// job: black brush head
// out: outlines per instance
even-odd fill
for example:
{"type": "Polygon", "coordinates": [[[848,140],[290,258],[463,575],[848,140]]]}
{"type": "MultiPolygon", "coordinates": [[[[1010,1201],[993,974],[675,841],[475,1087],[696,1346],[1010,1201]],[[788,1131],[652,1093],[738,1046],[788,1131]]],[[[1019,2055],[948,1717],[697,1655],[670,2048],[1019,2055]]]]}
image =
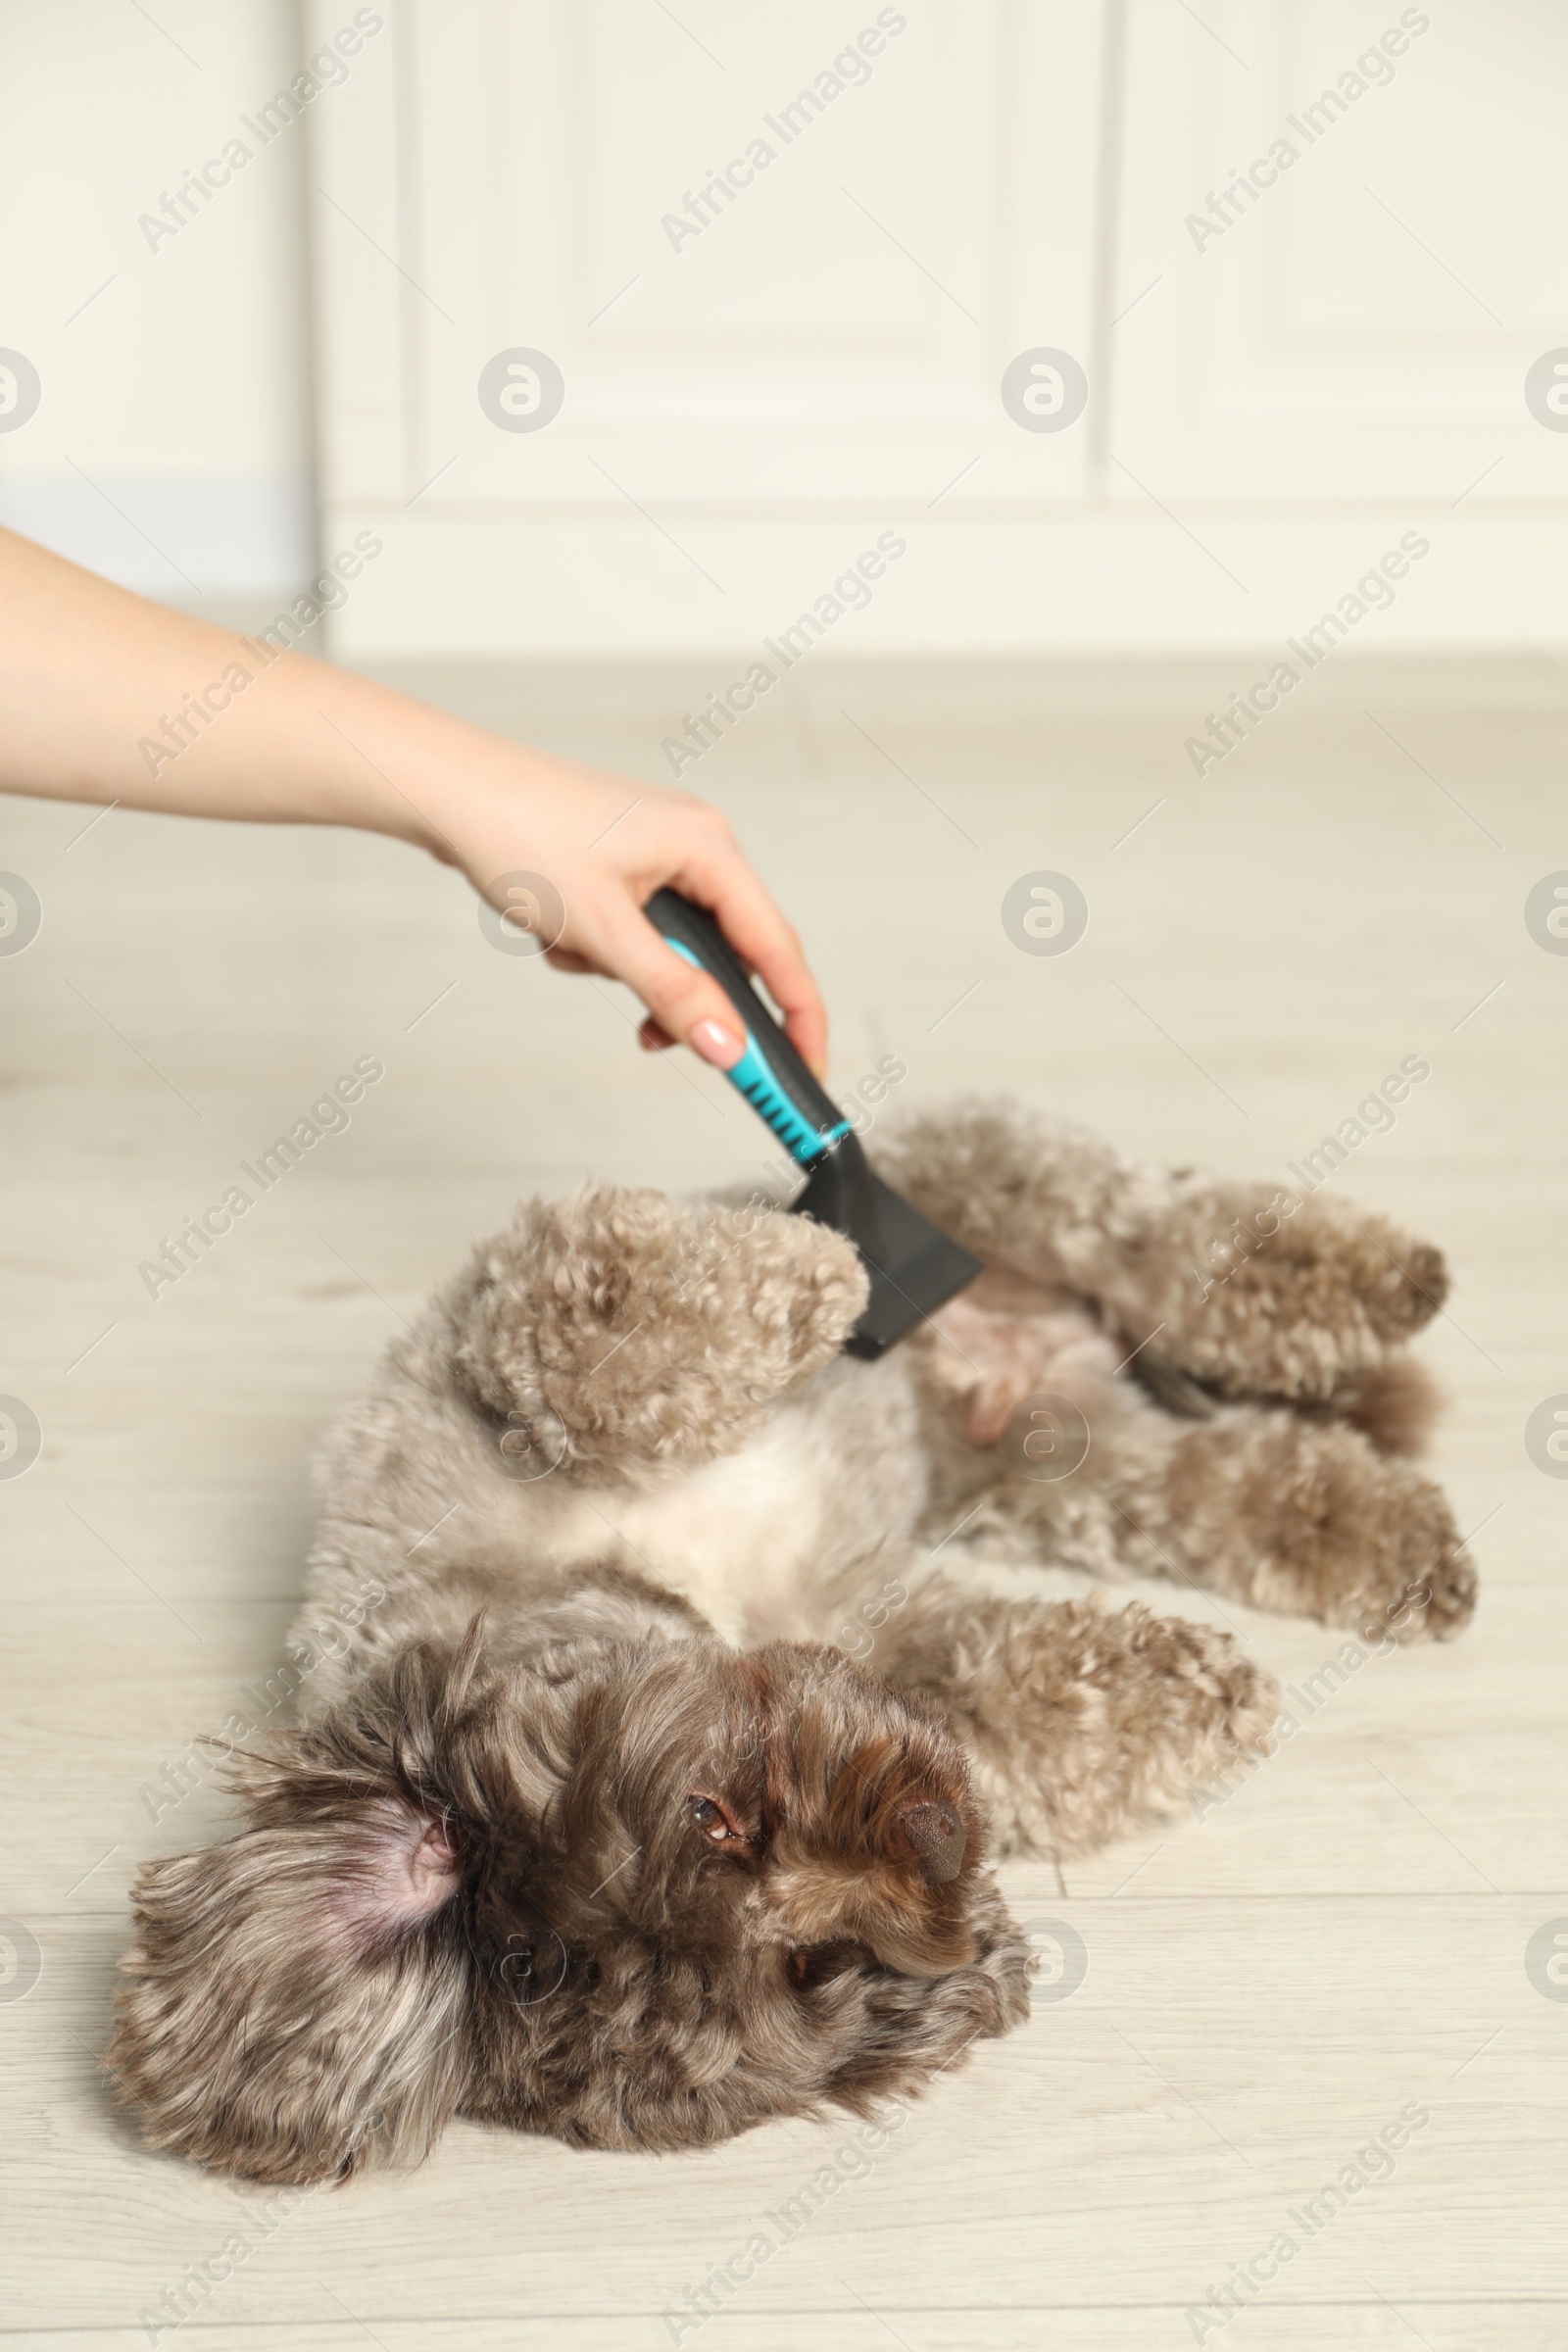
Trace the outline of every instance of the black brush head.
{"type": "Polygon", "coordinates": [[[825,1093],[764,1003],[709,911],[667,888],[653,893],[644,911],[668,945],[682,959],[715,978],[743,1018],[746,1049],[726,1075],[808,1171],[808,1183],[790,1207],[845,1234],[856,1246],[870,1274],[869,1302],[846,1345],[858,1357],[875,1358],[981,1272],[981,1261],[941,1232],[873,1173],[842,1110],[825,1093]]]}
{"type": "Polygon", "coordinates": [[[870,1293],[866,1307],[846,1345],[848,1353],[872,1360],[979,1275],[983,1263],[925,1218],[870,1169],[857,1137],[846,1135],[813,1169],[805,1188],[790,1207],[845,1234],[854,1243],[870,1274],[870,1293]]]}

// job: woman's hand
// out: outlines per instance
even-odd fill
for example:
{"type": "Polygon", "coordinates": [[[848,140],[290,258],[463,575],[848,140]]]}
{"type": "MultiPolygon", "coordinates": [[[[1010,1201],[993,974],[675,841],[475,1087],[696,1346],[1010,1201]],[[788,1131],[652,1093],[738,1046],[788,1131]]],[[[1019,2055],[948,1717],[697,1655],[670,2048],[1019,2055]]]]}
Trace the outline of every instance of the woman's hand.
{"type": "Polygon", "coordinates": [[[826,1016],[797,938],[745,858],[722,814],[691,796],[519,749],[516,774],[492,773],[477,793],[460,793],[447,839],[430,841],[436,855],[461,865],[481,896],[522,927],[540,927],[551,961],[565,971],[597,973],[626,982],[650,1009],[639,1036],[648,1049],[682,1041],[710,1062],[726,1069],[744,1051],[738,1018],[721,987],[671,952],[641,910],[654,891],[666,885],[710,909],[736,954],[762,981],[782,1012],[793,1044],[819,1076],[826,1066],[826,1016]],[[553,885],[560,906],[535,908],[509,902],[505,877],[522,871],[553,885]]]}

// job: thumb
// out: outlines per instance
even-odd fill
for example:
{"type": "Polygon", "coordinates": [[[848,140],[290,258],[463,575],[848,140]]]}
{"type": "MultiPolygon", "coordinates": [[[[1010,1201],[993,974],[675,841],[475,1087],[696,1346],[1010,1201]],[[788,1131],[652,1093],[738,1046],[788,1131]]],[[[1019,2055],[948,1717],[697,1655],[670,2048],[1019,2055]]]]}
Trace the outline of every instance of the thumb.
{"type": "Polygon", "coordinates": [[[727,1071],[745,1051],[744,1018],[712,976],[688,963],[669,947],[641,911],[629,906],[613,924],[607,945],[606,963],[640,996],[661,1028],[675,1042],[684,1044],[710,1063],[727,1071]]]}

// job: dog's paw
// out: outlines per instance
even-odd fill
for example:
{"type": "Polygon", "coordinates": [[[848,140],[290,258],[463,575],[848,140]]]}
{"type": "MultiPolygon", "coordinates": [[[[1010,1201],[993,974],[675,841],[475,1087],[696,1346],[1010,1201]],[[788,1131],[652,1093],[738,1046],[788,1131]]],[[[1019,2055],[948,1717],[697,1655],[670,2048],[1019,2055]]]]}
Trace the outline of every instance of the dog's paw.
{"type": "Polygon", "coordinates": [[[1259,1607],[1314,1616],[1331,1626],[1351,1628],[1374,1642],[1454,1638],[1468,1623],[1476,1602],[1477,1577],[1443,1493],[1402,1461],[1378,1455],[1357,1432],[1336,1425],[1313,1426],[1282,1415],[1276,1428],[1263,1434],[1244,1483],[1248,1540],[1257,1547],[1257,1561],[1245,1596],[1259,1607]]]}
{"type": "Polygon", "coordinates": [[[1261,1753],[1280,1710],[1280,1690],[1275,1678],[1252,1658],[1232,1634],[1185,1619],[1159,1615],[1139,1606],[1121,1613],[1130,1622],[1125,1666],[1129,1705],[1127,1731],[1143,1740],[1152,1802],[1176,1786],[1202,1779],[1242,1756],[1261,1753]]]}
{"type": "MultiPolygon", "coordinates": [[[[1475,1613],[1480,1582],[1473,1561],[1454,1544],[1443,1544],[1433,1565],[1421,1575],[1412,1592],[1407,1587],[1402,1601],[1394,1604],[1396,1638],[1406,1642],[1422,1640],[1449,1641],[1464,1631],[1475,1613]]],[[[1374,1632],[1385,1619],[1375,1611],[1368,1622],[1368,1632],[1374,1632]]]]}
{"type": "Polygon", "coordinates": [[[1226,1396],[1270,1395],[1327,1402],[1345,1381],[1382,1364],[1388,1350],[1408,1341],[1442,1306],[1449,1287],[1442,1253],[1405,1236],[1385,1220],[1344,1203],[1247,1187],[1205,1184],[1183,1192],[1146,1251],[1148,1328],[1131,1334],[1141,1341],[1157,1325],[1152,1351],[1226,1396]]]}
{"type": "Polygon", "coordinates": [[[1261,1752],[1281,1706],[1278,1686],[1231,1634],[1133,1603],[1115,1610],[1097,1602],[1068,1601],[1014,1618],[995,1654],[1005,1675],[983,1694],[984,1723],[969,1729],[981,1787],[1003,1849],[1086,1853],[1177,1808],[1191,1785],[1211,1780],[1243,1756],[1261,1752]]]}

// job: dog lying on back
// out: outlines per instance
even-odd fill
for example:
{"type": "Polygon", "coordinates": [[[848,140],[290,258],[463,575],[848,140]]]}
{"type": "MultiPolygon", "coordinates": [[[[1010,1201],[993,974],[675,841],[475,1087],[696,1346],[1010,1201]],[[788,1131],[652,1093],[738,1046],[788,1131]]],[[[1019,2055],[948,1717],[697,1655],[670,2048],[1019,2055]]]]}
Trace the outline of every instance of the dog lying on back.
{"type": "Polygon", "coordinates": [[[900,2098],[1027,2013],[1029,1957],[987,1866],[988,1853],[1079,1853],[1118,1837],[1267,1739],[1277,1693],[1230,1636],[1143,1607],[1042,1597],[1041,1564],[1172,1576],[1257,1606],[1415,1638],[1458,1633],[1474,1607],[1474,1577],[1442,1495],[1407,1464],[1430,1411],[1426,1381],[1398,1352],[1446,1296],[1442,1259],[1375,1218],[1324,1200],[1129,1167],[1091,1140],[1003,1106],[969,1105],[906,1124],[877,1157],[889,1181],[986,1262],[977,1284],[877,1364],[842,1355],[866,1281],[844,1238],[785,1212],[595,1186],[557,1205],[528,1201],[400,1340],[330,1446],[300,1634],[346,1593],[384,1592],[311,1681],[300,1727],[234,1766],[245,1826],[224,1843],[145,1867],[110,2065],[154,2143],[269,2183],[339,2178],[374,2155],[416,2161],[455,2113],[601,2147],[669,2150],[713,2142],[767,2119],[900,2098]]]}

